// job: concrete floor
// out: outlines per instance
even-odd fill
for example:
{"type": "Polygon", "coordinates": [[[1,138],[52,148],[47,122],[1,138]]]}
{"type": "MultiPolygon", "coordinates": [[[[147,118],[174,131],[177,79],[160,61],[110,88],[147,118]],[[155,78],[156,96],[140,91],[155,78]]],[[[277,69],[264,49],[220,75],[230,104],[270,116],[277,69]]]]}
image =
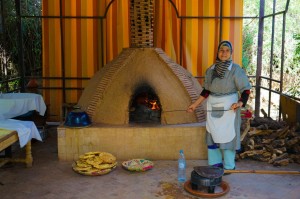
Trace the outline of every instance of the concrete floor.
{"type": "MultiPolygon", "coordinates": [[[[133,173],[125,170],[120,166],[122,161],[120,160],[117,168],[109,174],[101,176],[85,176],[78,174],[73,171],[71,166],[72,162],[59,162],[57,156],[57,145],[56,128],[52,127],[48,133],[48,136],[44,142],[34,141],[32,144],[34,163],[32,168],[25,168],[24,164],[18,163],[10,164],[0,168],[0,199],[7,199],[77,199],[154,199],[192,199],[201,198],[192,195],[183,189],[183,184],[177,182],[177,161],[154,161],[155,167],[147,172],[133,173]]],[[[223,181],[226,181],[230,187],[230,191],[225,195],[218,198],[231,199],[279,199],[283,198],[294,199],[300,199],[300,175],[242,174],[232,174],[223,177],[223,181]]],[[[290,164],[284,167],[276,168],[267,163],[250,160],[237,161],[237,170],[246,170],[250,169],[259,170],[287,170],[300,171],[300,164],[290,164]]],[[[187,167],[188,178],[194,166],[206,165],[206,160],[188,160],[187,167]]],[[[24,155],[24,149],[20,150],[17,145],[13,147],[14,157],[24,155]]]]}

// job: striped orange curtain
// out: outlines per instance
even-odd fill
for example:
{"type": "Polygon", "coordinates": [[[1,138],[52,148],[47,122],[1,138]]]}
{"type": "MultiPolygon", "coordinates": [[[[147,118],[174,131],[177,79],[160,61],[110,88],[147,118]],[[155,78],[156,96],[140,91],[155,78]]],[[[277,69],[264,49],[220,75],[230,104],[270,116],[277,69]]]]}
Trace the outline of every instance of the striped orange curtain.
{"type": "Polygon", "coordinates": [[[103,34],[104,32],[104,38],[103,39],[105,42],[103,51],[105,55],[105,58],[104,63],[106,63],[110,61],[114,58],[121,52],[123,48],[128,48],[129,46],[130,34],[130,23],[129,19],[130,13],[130,0],[113,0],[111,5],[108,10],[107,15],[104,21],[104,29],[103,34]]]}
{"type": "MultiPolygon", "coordinates": [[[[43,96],[50,109],[51,120],[60,120],[62,113],[62,104],[67,103],[77,103],[83,89],[87,84],[89,78],[120,53],[122,49],[130,46],[130,0],[43,0],[43,17],[42,21],[43,29],[43,83],[44,89],[43,96]]],[[[220,30],[220,10],[222,6],[222,16],[242,16],[243,1],[224,0],[221,7],[221,0],[154,0],[155,9],[154,18],[154,46],[162,48],[172,59],[187,69],[195,76],[203,76],[206,69],[215,61],[216,51],[219,40],[219,33],[222,32],[221,39],[231,40],[234,47],[234,61],[240,64],[242,55],[242,19],[222,19],[222,30],[220,30]]]]}
{"type": "Polygon", "coordinates": [[[203,76],[207,68],[214,63],[216,56],[216,49],[219,42],[219,35],[221,31],[221,40],[229,40],[233,43],[234,49],[234,53],[233,58],[235,62],[241,64],[242,60],[242,19],[227,19],[226,17],[243,16],[243,1],[227,0],[188,0],[184,1],[180,0],[162,0],[156,1],[155,12],[155,46],[159,47],[165,50],[168,55],[174,60],[179,63],[188,70],[195,76],[203,76]],[[222,22],[222,30],[219,29],[222,22]],[[221,22],[221,13],[223,18],[221,22]],[[220,10],[222,6],[222,13],[220,10]]]}
{"type": "MultiPolygon", "coordinates": [[[[60,23],[59,19],[50,18],[52,19],[42,19],[42,32],[43,32],[42,36],[43,64],[43,78],[53,78],[51,79],[43,79],[43,87],[50,88],[62,88],[62,82],[60,79],[56,79],[56,77],[62,77],[61,56],[61,50],[60,27],[60,23]]],[[[55,119],[59,118],[60,114],[60,107],[62,104],[62,92],[58,92],[56,89],[52,90],[46,88],[43,93],[44,100],[48,106],[48,111],[50,115],[55,115],[56,117],[55,119]]],[[[42,6],[43,15],[52,16],[59,16],[60,14],[59,5],[59,1],[50,1],[52,0],[46,1],[44,0],[42,6]]]]}
{"type": "Polygon", "coordinates": [[[43,84],[45,88],[43,95],[46,102],[49,106],[49,112],[52,120],[60,120],[62,115],[62,105],[65,103],[76,103],[80,97],[82,92],[81,88],[84,88],[88,81],[96,72],[120,53],[124,47],[129,47],[129,5],[128,0],[47,0],[43,0],[42,4],[43,8],[43,24],[43,75],[44,79],[43,84]]]}

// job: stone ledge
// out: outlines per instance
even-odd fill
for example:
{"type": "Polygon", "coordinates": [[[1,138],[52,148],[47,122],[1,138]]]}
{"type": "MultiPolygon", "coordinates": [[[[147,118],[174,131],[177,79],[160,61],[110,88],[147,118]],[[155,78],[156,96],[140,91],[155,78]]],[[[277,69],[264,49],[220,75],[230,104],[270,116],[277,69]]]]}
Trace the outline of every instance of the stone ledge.
{"type": "Polygon", "coordinates": [[[186,159],[207,159],[207,148],[205,142],[205,126],[200,123],[195,123],[193,124],[170,125],[148,126],[122,126],[100,125],[96,125],[86,128],[69,128],[62,126],[58,126],[58,157],[60,161],[70,161],[78,159],[78,156],[89,151],[103,151],[111,153],[116,156],[118,160],[126,160],[136,158],[145,158],[153,160],[177,160],[178,156],[179,150],[183,149],[185,153],[186,159]]]}

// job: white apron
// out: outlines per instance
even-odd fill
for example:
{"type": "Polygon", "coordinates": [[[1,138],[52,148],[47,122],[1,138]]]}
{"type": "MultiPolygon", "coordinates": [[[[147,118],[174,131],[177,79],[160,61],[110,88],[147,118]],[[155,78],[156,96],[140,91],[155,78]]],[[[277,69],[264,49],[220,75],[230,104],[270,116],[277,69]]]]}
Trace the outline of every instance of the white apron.
{"type": "Polygon", "coordinates": [[[209,95],[207,102],[207,111],[208,109],[207,116],[206,129],[211,135],[215,143],[227,143],[233,140],[236,134],[235,129],[234,123],[236,115],[236,114],[237,113],[232,110],[228,110],[230,109],[232,104],[237,102],[238,98],[238,93],[228,95],[218,96],[209,95]]]}

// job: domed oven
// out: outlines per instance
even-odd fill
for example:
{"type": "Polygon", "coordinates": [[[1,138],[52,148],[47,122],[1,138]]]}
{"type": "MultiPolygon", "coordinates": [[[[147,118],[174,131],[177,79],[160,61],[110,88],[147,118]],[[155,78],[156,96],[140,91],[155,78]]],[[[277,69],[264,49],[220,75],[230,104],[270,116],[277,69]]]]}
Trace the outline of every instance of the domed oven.
{"type": "Polygon", "coordinates": [[[82,109],[88,113],[93,123],[122,125],[133,123],[179,124],[201,122],[205,121],[205,113],[202,107],[198,107],[194,113],[186,113],[185,111],[190,104],[199,97],[202,88],[198,81],[184,68],[170,59],[160,48],[128,48],[123,50],[121,54],[99,71],[98,71],[85,88],[78,103],[82,109]]]}

